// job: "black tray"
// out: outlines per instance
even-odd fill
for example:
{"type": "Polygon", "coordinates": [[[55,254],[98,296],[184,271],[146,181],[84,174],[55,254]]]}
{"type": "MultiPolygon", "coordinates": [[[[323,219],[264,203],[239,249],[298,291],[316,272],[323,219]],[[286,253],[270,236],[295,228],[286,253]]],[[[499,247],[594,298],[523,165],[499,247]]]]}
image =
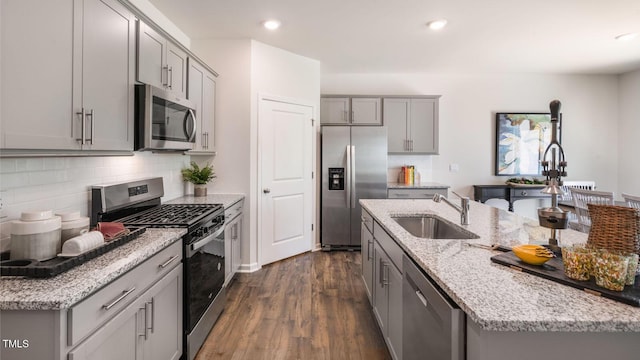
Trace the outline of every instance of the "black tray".
{"type": "Polygon", "coordinates": [[[32,259],[22,260],[10,260],[10,252],[5,252],[0,255],[0,276],[23,276],[37,278],[46,278],[55,276],[72,268],[80,265],[136,238],[146,231],[146,227],[126,227],[131,231],[127,234],[105,243],[106,244],[74,257],[56,257],[52,259],[44,261],[30,260],[32,259]]]}
{"type": "Polygon", "coordinates": [[[591,294],[604,297],[637,307],[640,307],[640,275],[637,275],[633,286],[625,286],[622,292],[618,292],[609,290],[596,285],[594,278],[587,281],[580,281],[569,278],[565,275],[564,270],[563,262],[561,257],[553,258],[542,265],[531,265],[523,262],[511,251],[491,257],[491,261],[506,266],[553,281],[579,289],[591,294]]]}

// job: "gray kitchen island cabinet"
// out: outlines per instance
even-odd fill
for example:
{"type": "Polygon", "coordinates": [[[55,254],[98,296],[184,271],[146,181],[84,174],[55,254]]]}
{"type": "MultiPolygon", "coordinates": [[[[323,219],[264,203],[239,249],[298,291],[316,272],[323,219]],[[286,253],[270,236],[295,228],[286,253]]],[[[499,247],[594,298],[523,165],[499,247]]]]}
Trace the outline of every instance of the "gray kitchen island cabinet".
{"type": "Polygon", "coordinates": [[[187,95],[187,53],[163,36],[153,28],[142,21],[138,21],[138,37],[137,80],[143,83],[151,85],[171,92],[180,98],[184,99],[187,95]]]}
{"type": "Polygon", "coordinates": [[[57,0],[44,3],[40,1],[2,1],[3,40],[2,45],[2,100],[0,149],[68,150],[133,150],[133,130],[135,38],[135,19],[132,13],[116,0],[57,0]],[[24,26],[30,23],[38,23],[38,27],[24,26]]]}
{"type": "Polygon", "coordinates": [[[196,122],[197,120],[195,145],[193,150],[189,151],[189,154],[215,154],[214,130],[215,114],[216,75],[208,70],[204,65],[192,58],[188,58],[188,87],[187,98],[194,103],[196,112],[196,122]]]}
{"type": "Polygon", "coordinates": [[[370,214],[364,210],[362,211],[361,238],[362,276],[365,287],[365,290],[370,303],[373,303],[373,293],[374,255],[373,220],[370,214]]]}
{"type": "Polygon", "coordinates": [[[404,153],[437,154],[439,150],[438,109],[438,97],[425,97],[389,98],[385,97],[383,100],[383,116],[384,124],[388,130],[388,152],[397,154],[404,153]]]}
{"type": "Polygon", "coordinates": [[[398,360],[402,359],[402,323],[402,304],[402,250],[380,226],[374,222],[374,254],[373,258],[374,270],[373,299],[373,311],[390,353],[393,359],[398,360]]]}

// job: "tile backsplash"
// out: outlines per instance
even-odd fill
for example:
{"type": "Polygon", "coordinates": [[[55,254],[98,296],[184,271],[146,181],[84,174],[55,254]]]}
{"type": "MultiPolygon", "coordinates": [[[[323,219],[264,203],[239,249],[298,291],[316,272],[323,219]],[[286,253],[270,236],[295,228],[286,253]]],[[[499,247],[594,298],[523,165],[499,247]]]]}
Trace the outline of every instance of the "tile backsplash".
{"type": "Polygon", "coordinates": [[[163,177],[165,195],[162,201],[182,196],[183,192],[183,184],[180,173],[181,168],[188,166],[190,157],[179,154],[161,154],[142,152],[137,152],[132,156],[104,157],[17,158],[0,158],[0,196],[2,207],[0,211],[0,252],[7,249],[10,230],[10,221],[19,218],[21,212],[29,210],[77,210],[84,216],[89,216],[90,206],[90,185],[152,177],[163,177]]]}

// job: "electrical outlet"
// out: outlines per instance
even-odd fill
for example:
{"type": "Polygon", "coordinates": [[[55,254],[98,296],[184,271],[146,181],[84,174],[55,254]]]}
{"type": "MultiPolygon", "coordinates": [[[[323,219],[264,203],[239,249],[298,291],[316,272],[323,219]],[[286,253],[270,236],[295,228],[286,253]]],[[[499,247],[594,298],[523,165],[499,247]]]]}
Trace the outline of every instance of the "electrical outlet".
{"type": "Polygon", "coordinates": [[[453,163],[449,165],[449,171],[455,173],[459,171],[459,165],[457,163],[453,163]]]}

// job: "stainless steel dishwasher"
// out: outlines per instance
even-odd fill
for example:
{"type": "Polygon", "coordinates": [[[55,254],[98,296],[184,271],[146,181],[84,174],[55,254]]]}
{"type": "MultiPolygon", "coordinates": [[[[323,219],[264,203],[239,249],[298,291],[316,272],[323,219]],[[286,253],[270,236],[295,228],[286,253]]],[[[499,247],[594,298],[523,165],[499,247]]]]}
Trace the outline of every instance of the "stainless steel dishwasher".
{"type": "Polygon", "coordinates": [[[410,258],[403,254],[403,360],[413,359],[432,360],[465,360],[465,314],[434,285],[431,280],[426,277],[410,258]]]}

